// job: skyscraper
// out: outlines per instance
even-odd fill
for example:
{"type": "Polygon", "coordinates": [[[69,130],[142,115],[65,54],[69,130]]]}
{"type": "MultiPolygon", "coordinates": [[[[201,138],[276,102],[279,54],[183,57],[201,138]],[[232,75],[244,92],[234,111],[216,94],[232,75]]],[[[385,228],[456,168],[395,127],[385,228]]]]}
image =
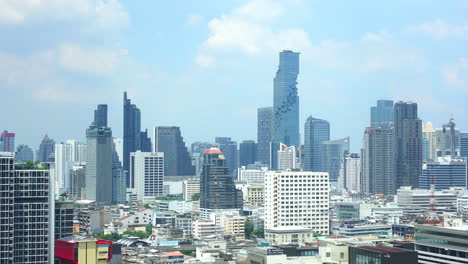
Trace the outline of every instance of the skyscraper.
{"type": "Polygon", "coordinates": [[[299,101],[297,83],[297,79],[299,72],[299,54],[288,50],[286,50],[279,53],[279,66],[274,79],[273,106],[273,142],[277,144],[281,142],[289,146],[294,146],[299,149],[299,101]]]}
{"type": "Polygon", "coordinates": [[[389,127],[393,125],[393,101],[391,100],[378,100],[377,102],[377,106],[375,106],[371,107],[371,119],[370,117],[371,122],[370,127],[389,127]]]}
{"type": "Polygon", "coordinates": [[[100,104],[96,110],[94,112],[94,116],[95,124],[93,124],[97,127],[107,127],[107,116],[108,106],[105,104],[100,104]]]}
{"type": "Polygon", "coordinates": [[[418,187],[418,179],[422,172],[422,121],[418,118],[417,105],[418,104],[410,102],[397,102],[394,107],[395,150],[396,164],[396,183],[397,188],[404,186],[409,186],[418,187]]]}
{"type": "Polygon", "coordinates": [[[236,171],[238,167],[238,152],[237,143],[236,141],[232,141],[230,137],[216,137],[215,139],[215,143],[219,144],[219,147],[221,151],[224,155],[227,161],[227,164],[229,168],[232,175],[236,175],[236,171]]]}
{"type": "Polygon", "coordinates": [[[155,152],[164,152],[164,174],[169,178],[172,176],[191,176],[195,175],[195,169],[191,162],[191,158],[187,149],[179,127],[171,126],[159,126],[154,128],[154,148],[155,152]]]}
{"type": "Polygon", "coordinates": [[[437,152],[436,150],[437,146],[437,142],[436,131],[435,131],[431,122],[428,122],[424,125],[423,123],[422,133],[423,131],[423,161],[432,161],[436,160],[437,156],[437,152]]]}
{"type": "Polygon", "coordinates": [[[113,179],[112,175],[113,159],[113,147],[112,130],[108,127],[95,127],[96,122],[92,122],[94,123],[87,129],[86,134],[87,157],[86,160],[86,199],[90,200],[94,200],[99,203],[112,204],[112,195],[113,179]]]}
{"type": "Polygon", "coordinates": [[[357,192],[357,193],[361,192],[361,160],[358,153],[352,153],[345,156],[343,171],[344,175],[343,176],[343,184],[346,190],[347,190],[351,192],[357,192]]]}
{"type": "Polygon", "coordinates": [[[296,150],[294,146],[289,146],[289,147],[284,144],[280,144],[280,148],[277,155],[278,159],[278,169],[281,170],[287,170],[296,169],[297,167],[296,154],[296,150]]]}
{"type": "MultiPolygon", "coordinates": [[[[141,116],[140,109],[136,105],[131,103],[131,100],[127,98],[127,93],[124,91],[123,112],[123,166],[124,170],[129,171],[129,166],[130,152],[134,152],[141,149],[141,133],[141,116]]],[[[130,182],[130,178],[127,178],[127,187],[130,182]]]]}
{"type": "Polygon", "coordinates": [[[258,156],[257,160],[264,164],[270,166],[270,158],[271,154],[270,145],[272,141],[272,132],[273,126],[272,122],[273,112],[273,107],[264,107],[262,108],[258,108],[257,123],[258,121],[257,128],[257,156],[258,156]]]}
{"type": "Polygon", "coordinates": [[[49,138],[47,134],[46,134],[43,139],[39,147],[38,155],[37,160],[41,162],[48,162],[53,161],[54,157],[50,154],[53,154],[55,151],[55,141],[49,138]]]}
{"type": "Polygon", "coordinates": [[[363,148],[361,158],[362,190],[363,192],[372,194],[381,193],[388,195],[392,195],[396,193],[396,171],[394,154],[394,132],[393,127],[367,127],[364,133],[363,148]]]}
{"type": "Polygon", "coordinates": [[[118,152],[117,151],[116,140],[114,137],[113,142],[113,150],[112,157],[113,161],[112,172],[112,202],[116,204],[117,203],[122,203],[126,201],[126,185],[127,187],[126,181],[128,172],[123,169],[121,161],[120,161],[118,152]]]}
{"type": "Polygon", "coordinates": [[[460,156],[463,157],[468,157],[468,133],[461,133],[460,138],[460,156]]]}
{"type": "Polygon", "coordinates": [[[152,143],[150,138],[148,134],[148,130],[147,129],[144,131],[140,132],[141,152],[151,152],[152,150],[152,143]]]}
{"type": "Polygon", "coordinates": [[[257,159],[257,144],[252,140],[244,140],[240,145],[239,150],[239,154],[240,166],[246,166],[250,164],[254,164],[257,159]]]}
{"type": "Polygon", "coordinates": [[[132,179],[131,186],[138,201],[143,201],[146,199],[154,199],[155,197],[159,197],[163,195],[164,166],[164,153],[158,152],[144,152],[139,151],[130,153],[131,157],[130,162],[130,170],[132,174],[131,179],[132,179]]]}
{"type": "Polygon", "coordinates": [[[15,159],[18,161],[24,161],[22,162],[30,161],[34,161],[34,155],[32,149],[27,145],[19,145],[15,154],[15,159]]]}
{"type": "Polygon", "coordinates": [[[343,139],[328,141],[323,141],[321,144],[321,149],[322,171],[329,172],[329,179],[330,183],[336,184],[338,182],[339,172],[340,169],[344,160],[345,155],[349,153],[350,147],[350,141],[349,137],[343,139]]]}
{"type": "Polygon", "coordinates": [[[65,143],[55,144],[55,179],[58,184],[59,193],[65,192],[69,189],[70,185],[70,174],[73,166],[75,165],[73,152],[73,145],[65,143]]]}
{"type": "Polygon", "coordinates": [[[323,171],[322,165],[322,161],[321,146],[322,142],[330,140],[330,125],[328,121],[320,119],[314,118],[311,115],[306,121],[304,128],[304,148],[303,153],[304,157],[303,162],[303,169],[307,171],[323,171]]]}
{"type": "Polygon", "coordinates": [[[14,152],[15,150],[15,133],[11,133],[5,130],[0,136],[0,152],[14,152]]]}
{"type": "Polygon", "coordinates": [[[243,203],[241,191],[236,189],[230,169],[227,164],[227,161],[222,152],[216,148],[212,148],[204,152],[204,161],[203,170],[200,179],[200,208],[205,209],[242,209],[243,203]]]}

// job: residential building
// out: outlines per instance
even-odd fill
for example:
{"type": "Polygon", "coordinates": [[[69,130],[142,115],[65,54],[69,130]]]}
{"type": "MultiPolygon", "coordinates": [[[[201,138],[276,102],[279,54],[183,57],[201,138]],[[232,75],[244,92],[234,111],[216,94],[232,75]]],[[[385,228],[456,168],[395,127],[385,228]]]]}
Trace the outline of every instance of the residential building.
{"type": "Polygon", "coordinates": [[[356,247],[350,246],[349,249],[349,264],[371,263],[394,264],[399,264],[403,263],[408,264],[418,264],[418,252],[404,249],[400,248],[384,246],[360,246],[356,247]]]}
{"type": "Polygon", "coordinates": [[[48,135],[45,135],[39,147],[38,154],[39,155],[35,158],[40,162],[50,162],[54,160],[54,156],[53,155],[55,151],[55,141],[49,138],[48,135]]]}
{"type": "Polygon", "coordinates": [[[270,229],[278,227],[291,226],[310,228],[314,231],[325,235],[329,233],[329,219],[328,215],[329,205],[329,184],[328,173],[324,172],[286,171],[268,171],[265,176],[265,228],[270,229]]]}
{"type": "Polygon", "coordinates": [[[468,192],[467,192],[460,194],[457,198],[457,212],[460,213],[461,216],[465,218],[468,218],[468,192]]]}
{"type": "Polygon", "coordinates": [[[192,222],[192,234],[193,238],[198,239],[202,239],[210,237],[215,237],[220,235],[224,232],[220,226],[215,225],[215,222],[210,220],[197,220],[192,222]]]}
{"type": "Polygon", "coordinates": [[[236,189],[225,157],[219,149],[213,148],[205,151],[203,171],[200,180],[200,209],[241,209],[243,204],[242,201],[242,192],[236,189]]]}
{"type": "Polygon", "coordinates": [[[423,161],[435,161],[437,157],[437,150],[436,152],[437,145],[437,141],[436,132],[431,122],[427,122],[425,125],[424,123],[422,128],[423,136],[423,161]]]}
{"type": "Polygon", "coordinates": [[[458,158],[447,156],[444,157],[439,157],[434,162],[430,161],[424,164],[423,165],[422,175],[419,178],[419,188],[424,189],[429,189],[433,179],[434,183],[435,190],[449,189],[451,187],[467,187],[468,171],[467,158],[458,158]]]}
{"type": "Polygon", "coordinates": [[[247,218],[245,216],[231,215],[223,215],[225,216],[221,216],[221,228],[223,229],[224,235],[228,235],[232,236],[236,238],[236,240],[245,240],[245,222],[247,218]]]}
{"type": "Polygon", "coordinates": [[[75,200],[79,200],[84,199],[85,195],[86,196],[85,192],[86,176],[86,166],[82,165],[76,165],[71,168],[70,177],[70,188],[68,191],[68,195],[70,199],[75,200]]]}
{"type": "Polygon", "coordinates": [[[71,144],[63,143],[63,142],[55,145],[55,179],[58,184],[57,189],[61,193],[69,189],[70,185],[70,173],[71,169],[75,164],[73,153],[73,149],[71,144]]]}
{"type": "Polygon", "coordinates": [[[321,146],[322,142],[330,140],[330,125],[328,121],[320,119],[314,118],[311,115],[306,121],[304,128],[304,142],[303,153],[304,157],[302,161],[303,165],[303,169],[307,171],[322,171],[322,164],[321,157],[322,159],[321,146]]]}
{"type": "Polygon", "coordinates": [[[396,168],[396,188],[403,186],[409,186],[418,187],[418,179],[422,172],[422,123],[418,116],[417,104],[410,102],[401,102],[401,101],[394,104],[394,136],[395,145],[394,145],[396,168]]]}
{"type": "Polygon", "coordinates": [[[257,184],[253,185],[248,185],[244,196],[244,200],[249,203],[254,204],[263,204],[264,202],[264,185],[260,184],[257,184]]]}
{"type": "Polygon", "coordinates": [[[393,101],[391,100],[378,100],[377,102],[377,106],[375,106],[371,107],[370,112],[371,116],[370,117],[371,122],[370,123],[370,127],[391,127],[393,124],[393,101]]]}
{"type": "Polygon", "coordinates": [[[468,157],[468,133],[461,133],[460,136],[460,144],[459,142],[460,148],[460,156],[463,157],[468,157]]]}
{"type": "Polygon", "coordinates": [[[200,194],[200,179],[198,178],[192,178],[190,179],[185,180],[182,182],[183,196],[184,200],[187,201],[191,201],[194,194],[200,194]]]}
{"type": "Polygon", "coordinates": [[[232,175],[234,176],[238,167],[238,154],[237,143],[236,141],[232,141],[230,137],[216,137],[215,140],[216,143],[219,144],[219,148],[224,155],[226,159],[228,167],[229,167],[231,174],[232,175]]]}
{"type": "Polygon", "coordinates": [[[277,169],[282,170],[286,170],[297,169],[298,167],[296,157],[296,148],[293,146],[289,146],[289,147],[282,143],[280,143],[280,147],[278,151],[277,157],[278,157],[278,163],[277,169]]]}
{"type": "Polygon", "coordinates": [[[399,207],[403,208],[404,215],[412,215],[417,216],[427,214],[431,206],[431,201],[433,198],[435,207],[438,212],[448,212],[456,210],[457,197],[460,192],[461,191],[454,188],[446,190],[435,191],[433,194],[430,190],[417,189],[413,189],[409,186],[405,186],[398,189],[396,199],[399,207]]]}
{"type": "Polygon", "coordinates": [[[272,245],[280,245],[295,244],[303,246],[310,244],[315,240],[314,235],[314,231],[311,229],[298,226],[291,226],[289,227],[285,226],[283,227],[278,227],[269,229],[265,229],[265,239],[272,245]]]}
{"type": "Polygon", "coordinates": [[[131,177],[130,188],[133,189],[138,201],[143,201],[147,199],[153,199],[162,196],[163,194],[164,169],[164,153],[158,152],[145,152],[138,151],[130,153],[130,169],[131,177]]]}
{"type": "Polygon", "coordinates": [[[163,126],[159,126],[154,128],[154,151],[164,153],[164,169],[165,175],[168,179],[173,176],[191,176],[195,175],[195,167],[192,165],[191,158],[187,149],[179,127],[172,126],[172,127],[163,126]]]}
{"type": "Polygon", "coordinates": [[[55,222],[54,226],[55,230],[54,235],[55,239],[57,239],[73,235],[73,229],[74,207],[74,202],[69,200],[55,200],[55,222]]]}
{"type": "Polygon", "coordinates": [[[24,145],[22,144],[18,146],[15,155],[15,159],[18,161],[24,161],[22,162],[30,161],[34,161],[34,154],[31,148],[27,145],[24,145]]]}
{"type": "Polygon", "coordinates": [[[321,144],[321,153],[322,171],[329,172],[330,181],[336,184],[338,181],[340,168],[343,166],[344,160],[345,155],[349,153],[350,147],[350,138],[348,137],[343,139],[328,141],[323,141],[321,144]]]}
{"type": "Polygon", "coordinates": [[[257,159],[257,144],[252,140],[245,140],[240,143],[239,152],[239,165],[242,166],[246,166],[250,164],[254,164],[257,159]]]}
{"type": "Polygon", "coordinates": [[[258,109],[257,114],[257,160],[264,164],[270,165],[270,161],[271,151],[270,147],[272,140],[273,122],[272,118],[273,118],[273,107],[263,107],[258,109]]]}
{"type": "MultiPolygon", "coordinates": [[[[140,143],[141,135],[141,114],[140,110],[136,105],[131,103],[131,100],[127,98],[127,92],[124,92],[123,103],[123,167],[124,170],[129,171],[130,165],[130,153],[141,149],[141,141],[140,143]]],[[[130,183],[129,177],[127,180],[127,187],[130,183]]],[[[130,177],[130,172],[127,176],[130,177]]]]}
{"type": "Polygon", "coordinates": [[[266,167],[262,167],[259,169],[248,169],[245,167],[241,167],[238,171],[238,175],[237,179],[242,182],[244,182],[247,184],[263,183],[264,182],[265,172],[266,174],[268,168],[266,167]]]}
{"type": "Polygon", "coordinates": [[[394,131],[392,127],[379,128],[367,127],[364,133],[363,146],[361,158],[362,192],[373,194],[381,193],[388,195],[395,194],[396,188],[396,179],[394,155],[394,131]]]}
{"type": "Polygon", "coordinates": [[[345,189],[349,191],[358,193],[362,192],[361,187],[362,183],[361,182],[361,159],[358,153],[352,153],[345,156],[344,160],[343,173],[344,174],[342,178],[343,180],[343,185],[345,189]]]}
{"type": "Polygon", "coordinates": [[[14,152],[15,150],[15,133],[11,133],[5,130],[4,132],[0,134],[0,152],[14,152]]]}

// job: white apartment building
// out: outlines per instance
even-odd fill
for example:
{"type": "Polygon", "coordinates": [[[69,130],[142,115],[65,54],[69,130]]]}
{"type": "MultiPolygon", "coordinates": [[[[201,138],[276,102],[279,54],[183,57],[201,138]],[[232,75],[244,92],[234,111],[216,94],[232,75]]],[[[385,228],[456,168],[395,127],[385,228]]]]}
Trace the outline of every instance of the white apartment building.
{"type": "Polygon", "coordinates": [[[457,211],[464,217],[468,217],[468,192],[465,193],[461,195],[457,198],[457,211]]]}
{"type": "Polygon", "coordinates": [[[263,167],[260,169],[248,169],[247,170],[245,166],[242,166],[242,167],[238,169],[238,181],[244,182],[247,184],[259,184],[257,183],[263,184],[264,180],[265,174],[267,171],[267,167],[263,167]]]}
{"type": "Polygon", "coordinates": [[[201,239],[209,237],[215,237],[222,234],[222,229],[220,226],[216,225],[214,221],[208,220],[198,220],[192,222],[192,232],[193,238],[197,239],[201,239]]]}
{"type": "Polygon", "coordinates": [[[163,195],[164,166],[164,153],[160,152],[144,152],[138,151],[130,153],[130,185],[134,194],[135,194],[137,201],[150,200],[163,195]]]}
{"type": "Polygon", "coordinates": [[[344,170],[344,185],[345,189],[351,192],[357,192],[357,193],[361,192],[361,158],[356,154],[354,155],[352,154],[345,157],[343,165],[344,165],[343,172],[344,170]]]}
{"type": "Polygon", "coordinates": [[[298,168],[296,160],[296,150],[294,146],[289,146],[289,147],[284,144],[280,143],[280,150],[278,150],[278,169],[281,170],[295,169],[298,168]]]}
{"type": "Polygon", "coordinates": [[[328,173],[324,172],[286,171],[268,171],[265,176],[265,229],[271,229],[279,227],[292,226],[307,228],[324,235],[329,234],[329,178],[328,173]]]}
{"type": "Polygon", "coordinates": [[[200,192],[200,182],[199,178],[191,178],[193,179],[184,180],[182,183],[182,189],[183,197],[185,201],[191,201],[194,194],[199,194],[200,192]]]}

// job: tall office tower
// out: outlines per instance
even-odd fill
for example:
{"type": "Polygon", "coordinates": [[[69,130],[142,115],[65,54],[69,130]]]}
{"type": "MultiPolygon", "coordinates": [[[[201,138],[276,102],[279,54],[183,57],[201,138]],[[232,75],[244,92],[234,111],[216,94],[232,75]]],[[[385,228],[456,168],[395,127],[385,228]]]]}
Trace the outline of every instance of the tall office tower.
{"type": "Polygon", "coordinates": [[[70,188],[68,192],[70,199],[75,200],[80,200],[84,199],[85,193],[86,170],[86,167],[83,165],[77,165],[72,167],[70,174],[70,188]]]}
{"type": "Polygon", "coordinates": [[[34,161],[34,155],[32,149],[27,145],[19,145],[15,154],[15,159],[18,161],[24,161],[22,162],[30,161],[34,161]]]}
{"type": "Polygon", "coordinates": [[[436,148],[437,146],[437,142],[436,133],[431,122],[427,122],[424,126],[424,123],[422,128],[423,138],[423,161],[432,161],[436,160],[437,156],[436,148]]]}
{"type": "Polygon", "coordinates": [[[74,201],[59,200],[55,200],[55,210],[54,239],[58,239],[73,235],[73,229],[74,207],[74,201]]]}
{"type": "Polygon", "coordinates": [[[216,148],[212,148],[204,152],[204,161],[203,170],[200,179],[200,209],[243,209],[242,191],[236,189],[230,169],[227,164],[227,160],[221,151],[216,148]]]}
{"type": "Polygon", "coordinates": [[[363,192],[372,194],[381,193],[388,195],[393,195],[396,191],[396,168],[394,156],[394,131],[392,127],[379,128],[367,127],[364,133],[363,146],[361,158],[362,190],[363,192]]]}
{"type": "Polygon", "coordinates": [[[252,140],[245,140],[240,143],[239,150],[239,154],[240,166],[246,166],[250,164],[254,164],[257,159],[257,144],[252,140]]]}
{"type": "Polygon", "coordinates": [[[278,160],[278,169],[281,170],[287,170],[296,169],[298,168],[297,164],[296,155],[296,150],[294,146],[289,146],[289,147],[284,144],[281,143],[277,154],[278,160]]]}
{"type": "Polygon", "coordinates": [[[144,131],[140,132],[141,152],[152,152],[152,143],[150,138],[148,134],[148,130],[147,129],[144,131]]]}
{"type": "Polygon", "coordinates": [[[351,192],[361,193],[361,159],[357,153],[352,153],[345,156],[343,170],[344,173],[343,178],[343,182],[345,189],[351,192]]]}
{"type": "Polygon", "coordinates": [[[130,168],[132,183],[131,181],[131,186],[138,201],[143,201],[147,199],[154,199],[155,197],[159,197],[163,195],[164,166],[164,153],[158,152],[144,152],[139,151],[130,153],[130,168]]]}
{"type": "Polygon", "coordinates": [[[258,109],[257,120],[258,124],[257,129],[257,160],[264,164],[271,165],[270,160],[271,152],[270,147],[272,140],[272,132],[273,126],[272,122],[273,112],[273,107],[263,107],[258,109]]]}
{"type": "Polygon", "coordinates": [[[320,119],[314,118],[311,115],[306,121],[304,129],[304,146],[303,153],[304,157],[303,162],[303,169],[307,171],[322,171],[322,161],[321,146],[322,142],[330,140],[330,125],[328,121],[320,119]]]}
{"type": "Polygon", "coordinates": [[[286,50],[279,53],[279,65],[274,79],[273,104],[273,138],[272,142],[278,144],[281,142],[289,146],[293,146],[299,149],[299,100],[297,84],[297,79],[299,72],[299,54],[288,50],[286,50]]]}
{"type": "Polygon", "coordinates": [[[112,130],[108,127],[98,127],[91,125],[86,132],[86,144],[87,148],[86,167],[86,199],[90,200],[94,200],[98,203],[112,204],[112,193],[113,179],[112,175],[113,159],[113,147],[112,130]]]}
{"type": "Polygon", "coordinates": [[[0,193],[0,263],[49,263],[49,248],[53,233],[49,225],[49,220],[54,221],[49,212],[50,202],[50,185],[49,170],[41,167],[32,169],[22,165],[15,165],[14,156],[10,153],[0,153],[0,179],[2,186],[0,193]]]}
{"type": "Polygon", "coordinates": [[[428,162],[423,165],[422,174],[419,178],[419,188],[424,189],[430,189],[432,178],[434,178],[434,186],[436,190],[448,189],[451,187],[467,187],[468,172],[467,159],[465,158],[456,158],[449,156],[440,157],[435,161],[428,162]]]}
{"type": "Polygon", "coordinates": [[[76,157],[75,161],[79,163],[80,164],[86,163],[86,144],[84,143],[77,143],[76,146],[76,157]]]}
{"type": "Polygon", "coordinates": [[[371,122],[370,127],[389,127],[393,126],[393,101],[391,100],[378,100],[377,102],[377,106],[375,106],[371,107],[371,119],[370,117],[371,122]]]}
{"type": "Polygon", "coordinates": [[[422,171],[422,121],[418,118],[417,105],[418,104],[410,102],[397,102],[394,107],[394,130],[395,136],[394,138],[395,144],[394,148],[396,160],[396,188],[403,186],[409,186],[418,187],[418,179],[422,171]]]}
{"type": "Polygon", "coordinates": [[[265,185],[264,189],[265,197],[265,229],[270,229],[280,227],[296,227],[311,228],[315,232],[325,235],[329,235],[329,217],[328,213],[329,207],[329,188],[328,173],[324,172],[308,172],[302,171],[298,172],[286,171],[268,171],[265,176],[265,185]]]}
{"type": "Polygon", "coordinates": [[[14,152],[15,150],[15,133],[11,133],[5,130],[1,135],[0,133],[0,152],[14,152]]]}
{"type": "Polygon", "coordinates": [[[348,137],[343,139],[328,141],[323,141],[321,145],[321,151],[322,171],[329,172],[329,181],[332,183],[337,184],[339,176],[339,172],[344,160],[345,155],[349,153],[350,147],[350,138],[348,137]]]}
{"type": "Polygon", "coordinates": [[[55,151],[55,142],[54,140],[49,138],[47,134],[46,134],[43,139],[39,147],[37,160],[41,162],[50,162],[54,159],[53,155],[55,151]]]}
{"type": "Polygon", "coordinates": [[[97,127],[107,127],[107,116],[108,106],[105,104],[100,104],[94,112],[94,116],[95,124],[93,124],[97,127]]]}
{"type": "Polygon", "coordinates": [[[187,149],[184,141],[179,127],[171,126],[172,127],[164,126],[159,126],[154,128],[154,152],[164,152],[164,174],[169,178],[172,176],[191,176],[195,175],[195,168],[191,162],[191,158],[187,149]]]}
{"type": "Polygon", "coordinates": [[[459,142],[460,148],[460,156],[463,157],[468,157],[468,133],[461,133],[460,136],[460,144],[459,142]]]}
{"type": "Polygon", "coordinates": [[[229,168],[232,175],[236,175],[236,172],[239,166],[238,165],[238,153],[237,142],[233,141],[232,141],[230,137],[216,137],[215,139],[215,143],[219,144],[219,147],[221,151],[224,155],[227,161],[227,164],[229,168]]]}
{"type": "Polygon", "coordinates": [[[64,143],[55,145],[55,180],[58,184],[57,189],[58,187],[59,193],[67,192],[65,191],[69,188],[70,176],[71,168],[75,165],[73,160],[72,153],[72,145],[64,143]]]}
{"type": "MultiPolygon", "coordinates": [[[[131,100],[127,98],[127,94],[128,93],[124,92],[123,111],[123,166],[124,170],[129,171],[130,157],[130,152],[134,152],[141,149],[141,141],[140,143],[141,135],[141,114],[140,110],[136,105],[131,103],[131,100]]],[[[127,187],[130,182],[130,178],[127,178],[127,187]]]]}
{"type": "Polygon", "coordinates": [[[122,203],[126,201],[126,188],[127,186],[126,181],[128,172],[123,169],[122,164],[120,160],[116,148],[115,139],[114,137],[113,144],[113,152],[112,157],[113,161],[112,172],[112,202],[116,204],[118,203],[122,203]]]}
{"type": "MultiPolygon", "coordinates": [[[[436,156],[438,157],[442,157],[452,155],[452,142],[450,130],[449,128],[446,128],[444,133],[444,129],[436,129],[435,133],[436,135],[436,156]]],[[[458,156],[460,152],[460,131],[457,129],[455,129],[455,137],[454,144],[455,152],[454,156],[458,156]]]]}

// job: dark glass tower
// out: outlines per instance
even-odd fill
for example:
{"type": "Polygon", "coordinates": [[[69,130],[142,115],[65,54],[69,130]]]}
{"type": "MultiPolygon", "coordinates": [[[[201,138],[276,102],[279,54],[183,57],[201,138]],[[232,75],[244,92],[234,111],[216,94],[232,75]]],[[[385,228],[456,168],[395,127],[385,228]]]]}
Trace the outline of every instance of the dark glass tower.
{"type": "MultiPolygon", "coordinates": [[[[124,92],[124,111],[123,116],[124,114],[123,133],[123,158],[122,156],[124,170],[129,171],[129,166],[130,152],[134,152],[141,149],[141,116],[140,109],[136,105],[131,103],[131,100],[127,98],[127,94],[128,93],[124,92]]],[[[129,178],[127,176],[127,187],[129,183],[129,178]]]]}
{"type": "Polygon", "coordinates": [[[396,166],[396,188],[403,186],[409,186],[418,187],[418,179],[422,172],[422,121],[418,118],[417,105],[418,104],[410,102],[397,102],[394,107],[395,150],[396,166]]]}
{"type": "Polygon", "coordinates": [[[173,127],[161,126],[155,128],[154,133],[155,143],[155,152],[164,152],[164,173],[166,177],[177,176],[186,176],[195,175],[195,167],[191,163],[191,158],[187,149],[184,141],[179,127],[171,126],[173,127]]]}
{"type": "Polygon", "coordinates": [[[151,140],[148,135],[148,131],[146,128],[146,130],[141,132],[140,134],[141,150],[143,152],[152,152],[152,144],[151,140]]]}
{"type": "Polygon", "coordinates": [[[299,72],[299,53],[286,50],[279,53],[279,66],[274,79],[274,84],[273,119],[273,142],[277,144],[283,143],[289,146],[294,146],[299,150],[299,101],[297,85],[297,79],[299,72]]]}
{"type": "Polygon", "coordinates": [[[238,152],[237,143],[236,141],[232,141],[230,137],[216,137],[215,139],[215,143],[219,144],[219,146],[221,151],[224,155],[227,161],[227,164],[230,169],[232,175],[234,176],[236,175],[236,171],[238,167],[238,152]]]}
{"type": "Polygon", "coordinates": [[[377,102],[377,106],[375,106],[371,107],[371,127],[389,127],[393,125],[393,101],[391,100],[378,100],[377,102]]]}
{"type": "Polygon", "coordinates": [[[460,156],[463,157],[467,157],[468,159],[468,133],[461,133],[460,136],[460,156]]]}
{"type": "Polygon", "coordinates": [[[204,152],[204,162],[203,169],[200,180],[200,208],[207,209],[243,209],[242,191],[236,189],[226,159],[220,150],[216,148],[212,148],[204,152]]]}
{"type": "Polygon", "coordinates": [[[304,142],[303,155],[304,155],[303,162],[303,169],[306,171],[323,171],[322,165],[322,161],[321,146],[322,142],[330,140],[330,125],[328,121],[320,119],[314,118],[311,115],[306,121],[304,128],[304,142]]]}
{"type": "Polygon", "coordinates": [[[45,135],[39,147],[38,155],[37,160],[41,162],[50,162],[54,159],[53,158],[51,154],[55,152],[55,141],[49,138],[48,135],[45,135]]]}
{"type": "Polygon", "coordinates": [[[239,157],[240,155],[240,166],[246,166],[250,164],[254,164],[257,159],[257,144],[252,140],[245,140],[240,144],[239,153],[240,151],[239,157]]]}
{"type": "Polygon", "coordinates": [[[258,113],[257,120],[258,124],[257,131],[257,143],[258,141],[257,150],[257,160],[264,164],[270,166],[270,157],[271,153],[270,149],[270,145],[272,141],[272,132],[273,126],[272,122],[273,112],[273,107],[264,107],[258,109],[258,113]]]}
{"type": "Polygon", "coordinates": [[[105,104],[100,104],[94,112],[94,120],[95,124],[94,125],[98,127],[107,127],[107,116],[108,106],[105,104]]]}
{"type": "Polygon", "coordinates": [[[336,183],[338,182],[339,172],[341,167],[344,162],[344,157],[349,153],[350,149],[350,138],[348,137],[343,139],[328,141],[321,142],[322,166],[322,170],[329,173],[329,178],[330,182],[336,183]]]}

